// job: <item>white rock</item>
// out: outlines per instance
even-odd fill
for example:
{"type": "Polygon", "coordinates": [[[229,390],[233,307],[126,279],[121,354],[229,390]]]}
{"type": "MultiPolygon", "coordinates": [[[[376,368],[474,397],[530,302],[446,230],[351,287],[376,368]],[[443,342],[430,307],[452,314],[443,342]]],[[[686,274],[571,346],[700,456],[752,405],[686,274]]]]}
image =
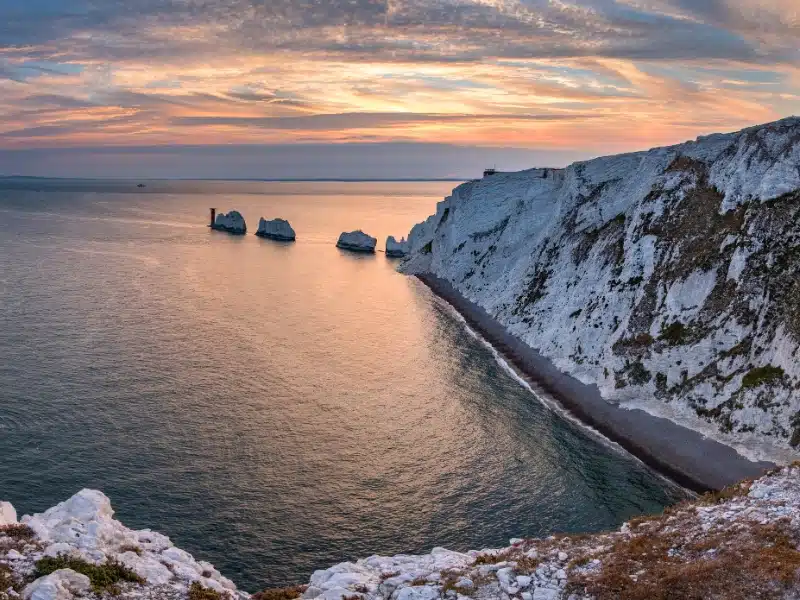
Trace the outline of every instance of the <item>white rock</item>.
{"type": "Polygon", "coordinates": [[[0,503],[0,526],[11,525],[17,524],[17,514],[15,509],[11,503],[4,501],[0,503]]]}
{"type": "Polygon", "coordinates": [[[561,580],[565,580],[567,577],[565,570],[561,569],[560,569],[555,572],[556,579],[561,580]]]}
{"type": "Polygon", "coordinates": [[[280,241],[296,241],[296,233],[288,221],[278,218],[268,221],[262,217],[259,221],[258,229],[256,233],[257,236],[280,241]]]}
{"type": "Polygon", "coordinates": [[[397,594],[395,600],[439,600],[440,597],[439,588],[432,586],[415,586],[401,589],[397,594]]]}
{"type": "Polygon", "coordinates": [[[13,561],[20,560],[24,559],[24,555],[23,555],[15,549],[11,548],[8,552],[6,556],[7,559],[13,561]]]}
{"type": "Polygon", "coordinates": [[[560,594],[559,590],[552,589],[548,588],[535,588],[533,595],[533,600],[558,600],[560,594]]]}
{"type": "Polygon", "coordinates": [[[125,552],[117,557],[119,561],[138,575],[146,580],[148,584],[155,585],[161,585],[169,583],[173,578],[173,572],[159,560],[152,556],[140,556],[132,552],[125,552]]]}
{"type": "Polygon", "coordinates": [[[39,578],[27,586],[22,593],[25,600],[69,600],[75,595],[87,594],[91,587],[90,579],[86,576],[69,569],[60,569],[44,577],[39,578]]]}
{"type": "Polygon", "coordinates": [[[567,553],[563,552],[559,552],[558,555],[558,560],[561,562],[566,562],[568,559],[569,558],[567,553]]]}
{"type": "Polygon", "coordinates": [[[44,552],[45,556],[51,557],[55,557],[59,555],[68,555],[73,554],[77,552],[73,545],[65,542],[58,542],[48,545],[44,552]]]}
{"type": "Polygon", "coordinates": [[[466,589],[470,589],[474,587],[474,583],[471,578],[463,577],[456,582],[456,587],[466,589]]]}
{"type": "Polygon", "coordinates": [[[244,218],[238,211],[233,210],[228,213],[221,213],[216,216],[213,229],[226,231],[235,234],[245,234],[247,229],[244,218]]]}
{"type": "Polygon", "coordinates": [[[342,232],[337,243],[337,247],[348,250],[361,252],[374,253],[377,242],[376,238],[370,236],[360,230],[350,232],[342,232]]]}
{"type": "Polygon", "coordinates": [[[394,236],[388,236],[386,243],[386,255],[389,257],[395,257],[400,258],[404,257],[409,253],[410,247],[404,236],[398,243],[394,236]]]}
{"type": "Polygon", "coordinates": [[[509,567],[499,569],[496,573],[496,576],[502,588],[508,588],[511,584],[511,577],[513,569],[509,567]]]}
{"type": "Polygon", "coordinates": [[[525,576],[521,575],[516,578],[516,584],[521,588],[526,588],[530,586],[532,582],[532,578],[529,576],[525,576]]]}
{"type": "Polygon", "coordinates": [[[522,595],[521,593],[522,600],[532,600],[533,596],[530,592],[522,592],[522,595]]]}

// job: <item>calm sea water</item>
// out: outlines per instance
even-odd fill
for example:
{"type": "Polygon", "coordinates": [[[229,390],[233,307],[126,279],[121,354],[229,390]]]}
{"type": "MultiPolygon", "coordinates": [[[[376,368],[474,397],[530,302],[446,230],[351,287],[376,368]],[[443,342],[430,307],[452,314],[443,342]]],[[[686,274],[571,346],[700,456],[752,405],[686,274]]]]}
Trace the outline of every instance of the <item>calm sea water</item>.
{"type": "Polygon", "coordinates": [[[302,581],[316,568],[374,553],[423,552],[438,544],[462,550],[505,544],[510,537],[613,528],[634,514],[659,510],[683,494],[635,461],[605,446],[550,411],[511,378],[441,301],[415,280],[398,274],[386,256],[351,255],[333,247],[340,231],[361,228],[383,240],[387,234],[401,235],[427,216],[453,183],[318,183],[150,182],[143,191],[130,183],[17,181],[0,188],[0,496],[24,512],[41,511],[86,486],[106,491],[126,525],[158,529],[250,590],[302,581]],[[254,233],[259,216],[288,218],[297,229],[298,243],[290,245],[214,232],[205,227],[209,207],[241,210],[254,233]]]}

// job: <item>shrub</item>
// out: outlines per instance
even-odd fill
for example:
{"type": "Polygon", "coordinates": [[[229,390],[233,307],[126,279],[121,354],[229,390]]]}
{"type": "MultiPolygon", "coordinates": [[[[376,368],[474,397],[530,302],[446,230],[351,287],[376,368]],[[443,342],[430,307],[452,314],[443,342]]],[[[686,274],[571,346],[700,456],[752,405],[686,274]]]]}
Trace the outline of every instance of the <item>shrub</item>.
{"type": "Polygon", "coordinates": [[[204,587],[200,582],[196,581],[191,584],[188,593],[188,600],[221,600],[222,596],[220,592],[204,587]]]}
{"type": "Polygon", "coordinates": [[[770,384],[782,379],[785,373],[782,368],[769,365],[768,366],[753,368],[742,378],[742,388],[753,388],[762,385],[770,384]]]}
{"type": "Polygon", "coordinates": [[[430,241],[422,247],[421,252],[424,254],[430,254],[432,251],[432,241],[430,241]]]}
{"type": "Polygon", "coordinates": [[[110,591],[119,583],[125,582],[143,584],[145,580],[117,561],[110,560],[100,565],[94,565],[82,559],[61,555],[54,557],[44,557],[36,562],[34,574],[36,578],[48,575],[60,569],[70,569],[87,576],[90,580],[93,588],[96,592],[110,591]]]}
{"type": "Polygon", "coordinates": [[[252,596],[252,600],[294,600],[301,597],[306,590],[306,586],[291,586],[289,587],[269,589],[257,593],[252,596]]]}
{"type": "Polygon", "coordinates": [[[670,345],[681,345],[685,342],[689,332],[688,328],[682,323],[677,321],[667,326],[661,328],[660,339],[665,341],[670,345]]]}
{"type": "Polygon", "coordinates": [[[642,385],[648,383],[652,377],[651,373],[644,367],[643,363],[637,361],[637,362],[631,364],[629,370],[629,378],[630,382],[636,385],[642,385]]]}
{"type": "Polygon", "coordinates": [[[20,540],[32,540],[35,536],[35,532],[29,526],[22,524],[15,524],[11,525],[7,525],[0,527],[0,534],[2,534],[13,539],[20,540]]]}

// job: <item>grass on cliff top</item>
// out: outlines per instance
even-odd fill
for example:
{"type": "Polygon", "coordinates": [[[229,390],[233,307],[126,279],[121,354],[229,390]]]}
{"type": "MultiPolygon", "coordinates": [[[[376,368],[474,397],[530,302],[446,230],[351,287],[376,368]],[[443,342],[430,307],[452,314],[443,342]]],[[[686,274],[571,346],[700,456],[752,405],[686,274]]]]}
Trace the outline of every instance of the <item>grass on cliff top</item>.
{"type": "Polygon", "coordinates": [[[32,540],[35,536],[35,532],[29,526],[22,524],[15,524],[11,525],[0,526],[0,537],[5,536],[17,540],[32,540]]]}
{"type": "Polygon", "coordinates": [[[198,581],[194,581],[190,586],[188,592],[188,600],[222,600],[222,594],[219,592],[205,587],[198,581]]]}
{"type": "MultiPolygon", "coordinates": [[[[593,596],[596,600],[712,600],[781,600],[800,586],[800,532],[792,530],[790,518],[767,524],[744,520],[716,523],[708,530],[704,530],[694,504],[679,505],[662,516],[630,521],[631,534],[619,537],[606,547],[586,553],[572,564],[583,565],[594,559],[601,560],[601,568],[593,570],[571,569],[569,590],[593,596]]],[[[744,484],[702,498],[700,504],[716,504],[747,493],[749,485],[744,484]]]]}
{"type": "Polygon", "coordinates": [[[48,575],[60,569],[69,569],[87,576],[90,580],[94,592],[117,592],[116,586],[121,583],[134,583],[141,584],[145,583],[144,579],[120,563],[112,560],[100,565],[95,565],[79,558],[70,557],[65,555],[59,555],[55,557],[45,557],[36,562],[34,576],[38,578],[48,575]]]}
{"type": "Polygon", "coordinates": [[[281,588],[268,589],[257,593],[252,596],[252,600],[294,600],[301,597],[306,590],[306,586],[293,586],[281,588]]]}

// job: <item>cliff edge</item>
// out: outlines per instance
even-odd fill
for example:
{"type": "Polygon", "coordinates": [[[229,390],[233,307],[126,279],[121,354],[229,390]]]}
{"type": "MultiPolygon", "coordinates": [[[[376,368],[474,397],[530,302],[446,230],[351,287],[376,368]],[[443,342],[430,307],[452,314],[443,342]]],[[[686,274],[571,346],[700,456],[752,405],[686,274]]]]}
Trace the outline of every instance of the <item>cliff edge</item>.
{"type": "MultiPolygon", "coordinates": [[[[652,600],[672,598],[704,598],[784,600],[800,598],[800,463],[731,487],[667,509],[661,516],[635,518],[613,533],[513,540],[506,548],[459,552],[438,548],[425,555],[373,556],[314,572],[308,585],[256,593],[252,600],[287,600],[300,597],[324,600],[440,600],[492,599],[547,600],[652,600]]],[[[86,490],[40,515],[24,516],[19,524],[12,506],[4,505],[5,524],[0,526],[0,600],[99,600],[113,597],[130,600],[248,600],[252,596],[239,590],[207,562],[198,561],[157,532],[130,530],[114,519],[109,499],[98,491],[86,490]]]]}

